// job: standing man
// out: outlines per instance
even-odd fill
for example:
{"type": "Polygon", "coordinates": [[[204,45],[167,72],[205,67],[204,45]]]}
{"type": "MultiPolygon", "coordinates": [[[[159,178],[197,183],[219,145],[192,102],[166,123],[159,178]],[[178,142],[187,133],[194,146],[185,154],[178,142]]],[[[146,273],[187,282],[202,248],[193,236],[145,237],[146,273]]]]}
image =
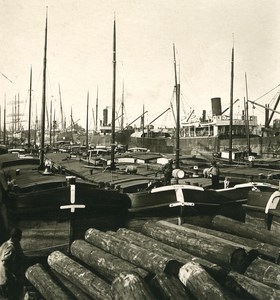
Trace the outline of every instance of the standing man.
{"type": "Polygon", "coordinates": [[[214,161],[212,164],[212,166],[210,170],[210,176],[212,180],[212,188],[216,189],[217,188],[219,187],[219,169],[216,162],[214,161]]]}
{"type": "Polygon", "coordinates": [[[22,232],[19,228],[14,228],[11,232],[11,237],[8,241],[4,242],[0,248],[0,299],[2,295],[2,297],[10,299],[20,299],[20,288],[19,284],[22,267],[22,263],[23,254],[22,249],[20,243],[22,236],[22,232]]]}

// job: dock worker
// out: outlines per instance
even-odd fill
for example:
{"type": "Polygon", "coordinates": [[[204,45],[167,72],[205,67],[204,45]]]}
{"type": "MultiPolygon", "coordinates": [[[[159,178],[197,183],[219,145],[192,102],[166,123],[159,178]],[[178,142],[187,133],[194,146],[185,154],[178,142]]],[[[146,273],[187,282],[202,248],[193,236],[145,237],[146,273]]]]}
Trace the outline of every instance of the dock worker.
{"type": "Polygon", "coordinates": [[[164,182],[165,180],[164,184],[166,185],[169,185],[171,182],[173,168],[172,166],[173,160],[171,159],[169,159],[167,164],[165,165],[163,170],[164,176],[164,182]]]}
{"type": "Polygon", "coordinates": [[[0,248],[0,299],[4,298],[5,299],[20,299],[21,288],[20,286],[22,269],[23,265],[23,252],[20,243],[22,236],[22,232],[19,228],[15,228],[11,230],[11,235],[10,239],[3,243],[0,248]]]}
{"type": "Polygon", "coordinates": [[[214,161],[211,166],[210,172],[210,176],[212,180],[212,188],[214,188],[214,189],[219,187],[219,169],[216,162],[214,161]]]}

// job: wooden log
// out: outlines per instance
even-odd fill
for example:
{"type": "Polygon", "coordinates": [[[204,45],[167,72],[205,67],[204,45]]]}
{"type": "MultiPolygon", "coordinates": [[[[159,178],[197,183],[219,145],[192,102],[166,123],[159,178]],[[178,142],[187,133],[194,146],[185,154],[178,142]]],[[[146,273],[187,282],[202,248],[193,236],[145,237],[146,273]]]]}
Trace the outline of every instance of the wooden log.
{"type": "Polygon", "coordinates": [[[55,300],[60,299],[71,299],[71,298],[54,280],[46,270],[45,270],[41,264],[35,264],[27,269],[25,274],[30,283],[32,284],[45,299],[55,300]]]}
{"type": "Polygon", "coordinates": [[[55,271],[52,269],[50,269],[50,272],[54,274],[54,278],[55,276],[61,287],[65,287],[73,296],[75,299],[84,300],[88,300],[92,299],[90,296],[85,293],[79,288],[75,285],[60,274],[55,271]]]}
{"type": "Polygon", "coordinates": [[[274,245],[279,247],[280,245],[280,241],[279,236],[265,229],[259,228],[228,218],[221,216],[215,216],[212,221],[212,224],[215,229],[247,238],[254,239],[258,240],[258,241],[274,245]]]}
{"type": "Polygon", "coordinates": [[[144,234],[145,234],[163,242],[183,250],[194,255],[208,260],[214,263],[216,263],[226,268],[230,268],[239,272],[244,272],[250,262],[249,257],[244,249],[236,246],[230,245],[214,239],[208,239],[199,237],[194,234],[190,235],[176,233],[171,229],[165,226],[161,226],[158,222],[148,222],[144,224],[143,229],[144,234]]]}
{"type": "Polygon", "coordinates": [[[153,273],[164,272],[169,272],[177,274],[179,269],[182,264],[175,260],[172,260],[168,257],[160,255],[142,248],[132,243],[126,242],[111,235],[92,228],[91,228],[86,231],[85,238],[88,242],[110,253],[128,261],[134,264],[139,267],[143,268],[153,273]]]}
{"type": "Polygon", "coordinates": [[[110,289],[110,285],[87,269],[83,266],[79,264],[62,253],[58,251],[55,251],[48,256],[48,264],[57,272],[63,276],[68,280],[74,284],[90,296],[95,299],[112,299],[110,289]]]}
{"type": "Polygon", "coordinates": [[[112,284],[112,291],[113,299],[131,299],[140,300],[145,299],[150,300],[154,300],[156,299],[152,292],[148,286],[143,279],[140,278],[137,274],[133,273],[124,273],[124,272],[119,274],[115,279],[112,284]]]}
{"type": "Polygon", "coordinates": [[[277,289],[280,289],[280,266],[277,264],[272,263],[268,261],[258,258],[253,261],[247,269],[245,273],[243,274],[255,280],[263,283],[277,289]]]}
{"type": "Polygon", "coordinates": [[[246,276],[238,273],[236,272],[229,272],[226,279],[226,286],[233,291],[241,296],[240,298],[243,299],[257,299],[261,300],[274,299],[280,299],[280,291],[266,285],[246,276]]]}
{"type": "Polygon", "coordinates": [[[242,245],[247,250],[249,250],[249,248],[253,248],[257,250],[260,254],[260,256],[266,259],[270,259],[276,262],[279,256],[279,248],[273,245],[266,243],[261,242],[247,238],[237,236],[232,234],[211,229],[192,225],[186,223],[181,225],[185,228],[186,228],[200,232],[206,233],[234,242],[234,243],[242,245]]]}
{"type": "Polygon", "coordinates": [[[205,272],[203,272],[199,265],[192,262],[190,262],[181,267],[179,274],[179,278],[183,285],[189,289],[191,293],[195,296],[196,299],[206,299],[204,300],[213,299],[226,299],[221,287],[216,281],[205,272]]]}
{"type": "Polygon", "coordinates": [[[81,240],[77,240],[72,243],[71,248],[71,253],[82,261],[96,270],[97,272],[110,281],[113,281],[115,277],[116,277],[122,272],[132,273],[131,272],[138,274],[142,278],[148,277],[149,273],[143,269],[136,266],[124,260],[90,244],[85,241],[81,240]]]}
{"type": "Polygon", "coordinates": [[[225,270],[220,266],[199,257],[194,256],[190,254],[185,251],[176,248],[139,233],[123,228],[121,228],[113,234],[120,238],[125,239],[128,241],[132,241],[137,245],[151,251],[156,251],[162,255],[166,255],[184,264],[191,261],[199,264],[212,276],[217,280],[224,277],[226,274],[225,270]]]}
{"type": "Polygon", "coordinates": [[[157,273],[150,282],[150,286],[151,286],[153,291],[157,298],[158,299],[169,300],[167,299],[186,300],[191,300],[192,296],[188,290],[184,288],[181,282],[175,276],[163,273],[157,273]]]}

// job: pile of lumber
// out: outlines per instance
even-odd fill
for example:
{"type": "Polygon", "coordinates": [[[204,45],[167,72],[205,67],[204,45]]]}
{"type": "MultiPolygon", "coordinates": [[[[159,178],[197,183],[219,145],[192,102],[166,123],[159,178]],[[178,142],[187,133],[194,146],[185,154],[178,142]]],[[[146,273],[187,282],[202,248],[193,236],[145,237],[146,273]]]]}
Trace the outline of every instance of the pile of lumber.
{"type": "MultiPolygon", "coordinates": [[[[71,253],[65,254],[59,251],[52,252],[48,257],[47,265],[35,264],[27,269],[26,276],[29,281],[42,297],[46,299],[212,299],[280,299],[280,267],[277,263],[279,252],[279,246],[245,237],[238,237],[229,233],[187,224],[181,226],[165,221],[151,221],[145,223],[141,233],[123,228],[113,231],[105,232],[92,228],[86,231],[84,240],[75,240],[71,246],[71,253]]],[[[213,221],[217,229],[223,223],[229,224],[230,220],[217,215],[213,221]]]]}

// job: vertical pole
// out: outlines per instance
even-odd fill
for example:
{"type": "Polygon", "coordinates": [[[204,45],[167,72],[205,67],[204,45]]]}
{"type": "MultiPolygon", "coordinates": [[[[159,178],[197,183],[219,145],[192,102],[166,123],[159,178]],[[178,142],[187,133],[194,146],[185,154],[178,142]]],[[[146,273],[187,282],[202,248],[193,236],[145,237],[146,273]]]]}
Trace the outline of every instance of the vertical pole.
{"type": "Polygon", "coordinates": [[[115,170],[115,108],[116,88],[116,23],[114,18],[113,40],[113,79],[112,98],[112,126],[111,131],[112,129],[111,142],[111,170],[115,170]]]}
{"type": "Polygon", "coordinates": [[[88,122],[89,106],[89,91],[87,94],[87,103],[86,118],[86,150],[88,150],[88,122]]]}
{"type": "Polygon", "coordinates": [[[230,117],[229,134],[229,163],[232,163],[232,137],[233,119],[233,92],[234,74],[234,48],[232,48],[231,68],[231,80],[230,97],[230,117]]]}
{"type": "Polygon", "coordinates": [[[31,106],[32,90],[32,68],[31,66],[30,75],[30,80],[29,97],[29,110],[28,127],[28,149],[30,149],[31,143],[31,106]]]}
{"type": "Polygon", "coordinates": [[[48,11],[46,14],[45,37],[44,55],[43,72],[43,85],[42,98],[41,117],[41,134],[40,153],[40,166],[42,169],[44,165],[44,161],[45,135],[45,117],[46,97],[46,77],[47,57],[47,29],[48,15],[48,11]]]}

